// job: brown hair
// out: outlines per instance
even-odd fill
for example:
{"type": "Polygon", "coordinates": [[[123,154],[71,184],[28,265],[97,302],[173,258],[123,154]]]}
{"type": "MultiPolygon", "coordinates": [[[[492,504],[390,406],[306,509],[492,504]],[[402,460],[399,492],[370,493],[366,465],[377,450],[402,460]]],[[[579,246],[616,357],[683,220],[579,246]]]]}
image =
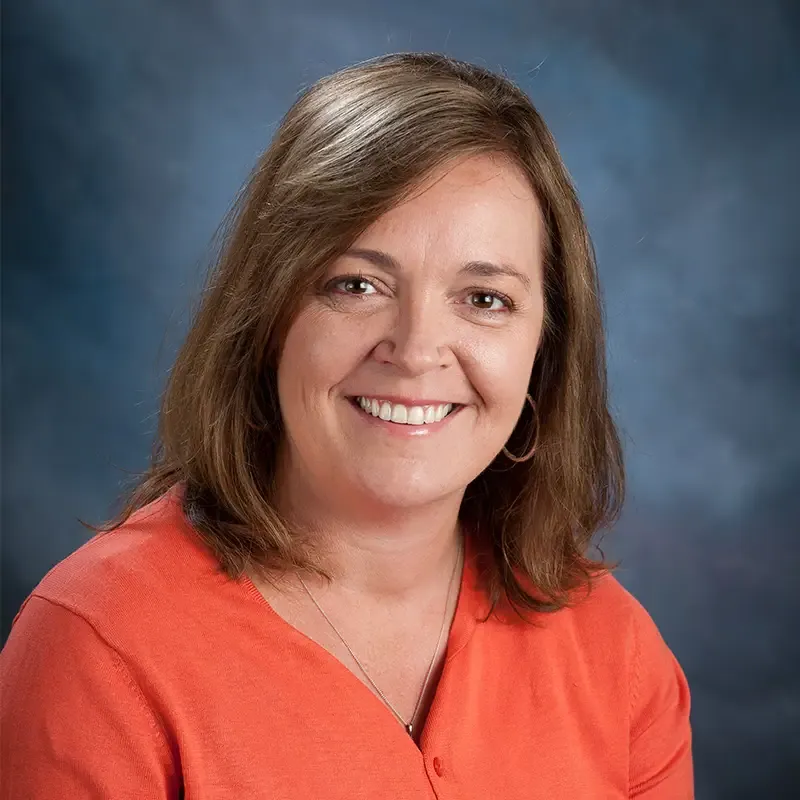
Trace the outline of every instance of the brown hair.
{"type": "MultiPolygon", "coordinates": [[[[232,579],[249,570],[309,569],[328,577],[315,557],[312,543],[282,520],[272,501],[282,424],[276,389],[276,365],[284,335],[302,296],[368,226],[416,187],[432,169],[459,155],[505,154],[524,170],[537,196],[548,228],[544,266],[545,321],[529,389],[538,411],[536,454],[526,463],[511,463],[501,455],[467,489],[461,514],[492,554],[484,577],[493,609],[504,595],[515,610],[556,610],[570,601],[568,593],[611,565],[586,555],[594,534],[618,517],[625,490],[620,441],[608,410],[604,336],[594,254],[576,194],[548,129],[524,92],[503,76],[438,54],[406,53],[383,56],[342,70],[313,84],[292,106],[242,192],[223,231],[223,243],[192,326],[172,370],[162,404],[158,439],[151,465],[132,492],[122,513],[104,529],[113,530],[138,509],[180,484],[183,511],[232,579]]],[[[507,447],[519,455],[532,439],[529,415],[524,413],[507,447]]]]}

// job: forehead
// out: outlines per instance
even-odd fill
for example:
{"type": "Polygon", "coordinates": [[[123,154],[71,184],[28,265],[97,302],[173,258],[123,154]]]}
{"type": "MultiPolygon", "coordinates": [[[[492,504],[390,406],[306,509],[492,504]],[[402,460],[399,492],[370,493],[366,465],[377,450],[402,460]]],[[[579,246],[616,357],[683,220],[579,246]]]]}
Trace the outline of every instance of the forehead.
{"type": "Polygon", "coordinates": [[[506,157],[499,155],[479,155],[460,158],[440,167],[424,178],[410,196],[375,221],[357,240],[356,246],[380,248],[389,252],[403,264],[410,266],[434,257],[440,267],[453,266],[454,262],[475,259],[495,259],[512,261],[519,267],[535,271],[541,258],[544,226],[538,201],[523,170],[506,157]]]}

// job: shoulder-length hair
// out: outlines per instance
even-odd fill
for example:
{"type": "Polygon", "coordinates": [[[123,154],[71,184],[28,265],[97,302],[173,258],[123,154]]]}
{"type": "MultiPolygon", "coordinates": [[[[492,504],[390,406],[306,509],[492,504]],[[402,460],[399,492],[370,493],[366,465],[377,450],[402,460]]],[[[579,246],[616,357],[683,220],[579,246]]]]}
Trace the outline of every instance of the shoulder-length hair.
{"type": "MultiPolygon", "coordinates": [[[[308,88],[290,108],[235,204],[191,328],[171,372],[162,403],[158,436],[151,465],[129,496],[122,513],[104,527],[108,531],[124,523],[132,513],[178,485],[184,513],[232,579],[248,571],[308,569],[328,578],[309,540],[282,520],[274,502],[275,473],[283,429],[276,388],[276,368],[285,334],[305,293],[368,226],[410,193],[435,168],[460,155],[501,154],[523,169],[538,199],[546,225],[544,261],[545,316],[541,342],[528,385],[538,413],[535,456],[523,463],[508,462],[502,454],[466,489],[461,517],[491,553],[483,575],[493,609],[504,596],[516,610],[554,611],[569,603],[571,590],[590,583],[593,575],[612,566],[587,554],[594,535],[618,517],[624,496],[624,472],[619,438],[608,409],[604,335],[594,253],[576,194],[549,130],[525,93],[508,79],[477,66],[437,54],[405,53],[380,57],[337,72],[308,88]]],[[[524,413],[508,447],[520,454],[531,439],[531,420],[524,413]]]]}

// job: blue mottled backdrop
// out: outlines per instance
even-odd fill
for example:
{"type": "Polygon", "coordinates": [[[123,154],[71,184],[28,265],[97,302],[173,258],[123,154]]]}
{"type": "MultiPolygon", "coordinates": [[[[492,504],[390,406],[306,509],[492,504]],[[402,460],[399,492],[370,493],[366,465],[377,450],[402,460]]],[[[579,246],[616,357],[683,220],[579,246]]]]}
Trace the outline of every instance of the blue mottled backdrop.
{"type": "Polygon", "coordinates": [[[619,577],[645,603],[684,666],[692,689],[698,799],[788,798],[800,771],[800,603],[798,596],[800,513],[800,245],[797,186],[800,182],[800,3],[718,1],[660,2],[553,0],[406,0],[402,3],[310,0],[5,0],[2,27],[3,635],[21,601],[45,572],[86,538],[77,517],[98,522],[113,508],[125,476],[145,467],[160,389],[185,327],[215,227],[299,88],[344,65],[392,50],[438,50],[505,71],[527,89],[554,132],[582,196],[595,240],[606,302],[613,406],[624,435],[631,492],[623,519],[606,540],[607,551],[624,561],[619,577]]]}

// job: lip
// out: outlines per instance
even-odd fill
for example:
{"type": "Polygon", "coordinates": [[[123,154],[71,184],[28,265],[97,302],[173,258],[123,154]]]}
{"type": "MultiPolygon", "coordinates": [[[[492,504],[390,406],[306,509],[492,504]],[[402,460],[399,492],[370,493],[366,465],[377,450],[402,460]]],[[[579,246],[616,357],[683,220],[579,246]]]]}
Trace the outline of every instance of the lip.
{"type": "Polygon", "coordinates": [[[365,397],[378,400],[386,401],[392,404],[400,404],[407,407],[418,406],[435,406],[444,405],[451,403],[455,406],[462,406],[466,404],[460,403],[453,400],[443,399],[427,399],[413,398],[389,394],[354,394],[347,397],[354,401],[359,397],[365,397]]]}
{"type": "MultiPolygon", "coordinates": [[[[347,405],[358,418],[366,424],[376,426],[389,435],[401,438],[422,437],[427,437],[443,431],[451,421],[458,416],[465,406],[458,404],[442,421],[417,425],[400,424],[381,419],[366,412],[357,404],[356,399],[360,395],[347,398],[347,405]]],[[[413,401],[393,400],[386,396],[379,396],[384,401],[413,405],[444,405],[443,401],[413,401]]]]}

